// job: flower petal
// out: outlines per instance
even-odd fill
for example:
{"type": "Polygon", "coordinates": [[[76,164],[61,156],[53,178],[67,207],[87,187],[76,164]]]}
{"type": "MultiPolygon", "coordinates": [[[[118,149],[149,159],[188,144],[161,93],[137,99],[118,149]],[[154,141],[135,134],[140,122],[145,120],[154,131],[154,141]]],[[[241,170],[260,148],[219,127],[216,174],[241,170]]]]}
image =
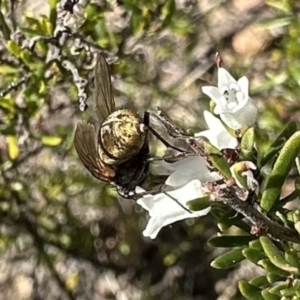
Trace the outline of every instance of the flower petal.
{"type": "Polygon", "coordinates": [[[208,111],[204,111],[204,116],[207,126],[208,124],[209,129],[195,134],[195,137],[199,137],[202,136],[207,138],[211,144],[220,150],[225,149],[234,149],[237,147],[238,143],[237,139],[228,133],[228,132],[225,127],[219,119],[209,112],[208,111]]]}
{"type": "Polygon", "coordinates": [[[251,126],[255,123],[257,115],[257,108],[253,103],[252,99],[250,97],[249,100],[245,106],[241,109],[235,113],[229,114],[231,113],[228,113],[220,114],[220,117],[225,124],[229,127],[235,130],[240,129],[245,126],[251,126]]]}
{"type": "Polygon", "coordinates": [[[226,104],[225,98],[223,96],[220,91],[217,87],[209,86],[203,86],[202,88],[202,92],[208,96],[213,101],[217,104],[222,105],[226,104]]]}
{"type": "Polygon", "coordinates": [[[232,83],[236,83],[237,82],[226,69],[222,68],[219,68],[218,71],[218,88],[221,88],[223,86],[228,86],[232,83]]]}
{"type": "Polygon", "coordinates": [[[220,177],[217,173],[209,171],[206,165],[206,162],[203,157],[199,156],[195,156],[193,157],[189,157],[172,164],[175,170],[168,178],[166,182],[166,185],[174,187],[178,187],[182,186],[195,179],[199,179],[202,182],[209,182],[214,181],[220,179],[220,177]]]}
{"type": "Polygon", "coordinates": [[[249,96],[249,81],[247,77],[245,76],[244,76],[240,78],[237,83],[238,83],[238,86],[239,84],[241,90],[245,97],[246,98],[250,97],[249,96]]]}
{"type": "Polygon", "coordinates": [[[170,175],[175,169],[172,163],[169,163],[163,160],[159,160],[161,161],[156,161],[152,163],[151,173],[155,175],[170,175]]]}
{"type": "Polygon", "coordinates": [[[234,129],[235,130],[241,129],[243,126],[243,125],[235,116],[235,115],[228,113],[223,113],[219,115],[221,116],[220,117],[225,124],[230,128],[234,129]]]}
{"type": "MultiPolygon", "coordinates": [[[[257,115],[257,108],[253,104],[252,100],[249,96],[249,81],[246,76],[241,77],[237,82],[225,68],[218,68],[218,88],[211,86],[206,86],[202,87],[202,91],[206,94],[215,102],[214,113],[221,116],[221,118],[226,125],[233,129],[240,129],[245,126],[251,126],[255,123],[257,115]]],[[[208,134],[206,131],[204,134],[208,134]]]]}
{"type": "Polygon", "coordinates": [[[199,180],[193,180],[181,188],[173,191],[167,192],[168,195],[164,193],[159,194],[155,195],[148,195],[141,198],[136,203],[140,205],[145,209],[149,211],[150,219],[148,223],[146,228],[143,233],[144,236],[148,236],[153,239],[155,238],[162,227],[169,225],[173,223],[184,219],[197,217],[205,215],[210,211],[210,207],[200,211],[189,211],[186,205],[187,202],[203,196],[201,184],[199,180]],[[172,197],[167,196],[169,195],[172,197]]]}

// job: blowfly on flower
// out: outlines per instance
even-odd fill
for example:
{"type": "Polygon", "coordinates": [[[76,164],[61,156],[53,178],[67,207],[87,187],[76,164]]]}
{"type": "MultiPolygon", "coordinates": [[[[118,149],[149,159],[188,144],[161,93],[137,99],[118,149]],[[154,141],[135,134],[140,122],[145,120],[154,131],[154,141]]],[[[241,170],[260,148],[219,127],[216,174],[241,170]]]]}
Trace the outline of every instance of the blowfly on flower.
{"type": "MultiPolygon", "coordinates": [[[[76,127],[74,142],[76,150],[80,159],[93,176],[99,180],[116,186],[118,192],[122,197],[129,198],[134,198],[136,187],[141,185],[146,179],[149,169],[149,161],[150,157],[148,135],[149,129],[165,146],[181,152],[185,152],[184,151],[171,145],[166,141],[149,125],[150,119],[150,113],[145,112],[143,118],[136,113],[128,109],[122,109],[116,110],[111,81],[109,67],[104,57],[100,54],[97,58],[94,77],[94,89],[93,98],[98,124],[96,127],[92,124],[84,122],[79,122],[76,127]]],[[[164,175],[162,180],[159,176],[153,177],[150,176],[147,185],[153,187],[158,185],[166,179],[164,175]]]]}
{"type": "Polygon", "coordinates": [[[96,63],[94,79],[95,86],[93,95],[98,123],[96,127],[92,124],[84,122],[78,122],[75,134],[74,142],[76,150],[81,161],[94,177],[104,182],[110,183],[117,186],[118,193],[124,197],[128,197],[134,191],[136,186],[142,183],[149,169],[149,150],[147,134],[149,130],[140,116],[131,110],[125,109],[116,110],[108,63],[103,56],[99,55],[96,63]]]}

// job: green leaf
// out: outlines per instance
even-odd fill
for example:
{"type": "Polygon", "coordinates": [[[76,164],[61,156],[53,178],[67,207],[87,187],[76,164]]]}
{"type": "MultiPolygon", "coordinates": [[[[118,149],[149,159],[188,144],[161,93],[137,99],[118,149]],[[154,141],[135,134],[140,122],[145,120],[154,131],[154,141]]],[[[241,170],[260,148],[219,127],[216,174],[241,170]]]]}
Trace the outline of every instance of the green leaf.
{"type": "Polygon", "coordinates": [[[286,287],[287,289],[287,283],[283,283],[278,285],[277,285],[269,289],[269,292],[273,294],[280,295],[281,290],[285,289],[286,287]]]}
{"type": "Polygon", "coordinates": [[[256,238],[252,236],[248,235],[222,235],[224,236],[219,236],[211,238],[208,242],[208,245],[212,247],[229,247],[231,248],[244,246],[248,246],[249,242],[256,238]]]}
{"type": "Polygon", "coordinates": [[[218,221],[218,226],[222,232],[223,231],[224,231],[232,226],[235,226],[241,229],[245,232],[250,233],[251,229],[251,226],[241,219],[245,218],[244,217],[243,215],[238,213],[234,210],[232,210],[234,209],[230,210],[221,216],[218,221]]]}
{"type": "Polygon", "coordinates": [[[207,208],[211,205],[210,201],[210,197],[206,196],[207,197],[203,197],[187,202],[187,206],[190,210],[195,211],[199,211],[207,208]]]}
{"type": "Polygon", "coordinates": [[[35,67],[30,65],[32,64],[31,56],[27,50],[25,50],[20,53],[20,57],[26,66],[30,68],[32,71],[34,68],[35,67]]]}
{"type": "Polygon", "coordinates": [[[213,207],[212,206],[211,213],[216,220],[219,220],[226,212],[226,210],[222,207],[213,207]]]}
{"type": "Polygon", "coordinates": [[[50,36],[53,32],[53,27],[51,23],[47,17],[45,16],[41,16],[39,20],[40,25],[42,30],[44,34],[44,35],[48,35],[50,36]]]}
{"type": "Polygon", "coordinates": [[[300,281],[298,280],[293,280],[292,286],[287,287],[286,289],[282,289],[280,292],[281,295],[285,297],[291,296],[295,296],[296,292],[300,290],[300,281]]]}
{"type": "Polygon", "coordinates": [[[276,203],[275,203],[273,207],[274,211],[276,210],[276,211],[284,206],[288,203],[294,200],[298,197],[300,196],[300,184],[298,187],[297,181],[298,183],[298,178],[296,178],[295,181],[295,190],[291,193],[285,197],[281,199],[276,203]]]}
{"type": "Polygon", "coordinates": [[[47,86],[44,80],[40,80],[39,84],[39,88],[38,93],[41,94],[45,93],[47,90],[47,86]]]}
{"type": "Polygon", "coordinates": [[[298,176],[295,180],[295,191],[297,192],[297,196],[300,197],[300,179],[298,176]]]}
{"type": "Polygon", "coordinates": [[[295,223],[294,226],[298,233],[300,234],[300,221],[299,221],[295,223]]]}
{"type": "Polygon", "coordinates": [[[55,27],[57,16],[56,3],[57,5],[58,0],[49,0],[50,14],[49,19],[53,27],[54,25],[55,27]]]}
{"type": "Polygon", "coordinates": [[[202,137],[197,139],[197,143],[201,149],[204,153],[204,154],[208,156],[210,161],[217,170],[227,179],[231,179],[233,177],[232,176],[229,165],[225,158],[223,156],[221,152],[209,142],[206,138],[202,137]]]}
{"type": "Polygon", "coordinates": [[[264,289],[261,294],[262,294],[263,298],[266,300],[280,300],[281,298],[280,296],[273,294],[269,292],[269,289],[264,289]]]}
{"type": "Polygon", "coordinates": [[[266,236],[261,236],[259,239],[266,254],[272,263],[273,264],[277,267],[285,271],[289,272],[293,274],[299,274],[299,269],[289,264],[285,259],[283,255],[270,239],[266,236]]]}
{"type": "MultiPolygon", "coordinates": [[[[298,156],[295,161],[296,162],[296,166],[298,173],[299,176],[300,174],[300,161],[298,156]]],[[[297,186],[297,183],[299,185],[299,177],[298,179],[297,177],[298,181],[296,184],[295,182],[295,186],[297,186]]]]}
{"type": "MultiPolygon", "coordinates": [[[[286,13],[291,12],[291,5],[290,1],[281,1],[267,0],[266,3],[268,5],[272,7],[278,9],[276,10],[281,10],[286,13]]],[[[280,17],[279,20],[281,19],[280,17]]],[[[282,27],[281,25],[280,27],[282,27]]]]}
{"type": "Polygon", "coordinates": [[[20,72],[20,70],[19,70],[15,67],[11,65],[9,65],[2,63],[0,66],[0,74],[6,75],[15,74],[19,74],[20,72]]]}
{"type": "Polygon", "coordinates": [[[14,41],[8,41],[7,44],[7,48],[14,56],[19,57],[21,52],[21,49],[18,44],[14,41]]]}
{"type": "Polygon", "coordinates": [[[246,190],[248,187],[248,179],[246,175],[245,177],[245,170],[249,169],[247,168],[252,168],[249,162],[247,161],[241,161],[234,163],[231,167],[231,171],[234,175],[235,181],[242,185],[246,190]]]}
{"type": "Polygon", "coordinates": [[[267,285],[269,283],[267,279],[266,275],[261,275],[263,276],[259,276],[249,281],[250,284],[255,286],[257,287],[261,287],[267,285]]]}
{"type": "Polygon", "coordinates": [[[245,259],[242,253],[243,248],[236,248],[232,250],[227,252],[224,254],[218,257],[213,261],[212,260],[211,265],[213,268],[220,269],[227,269],[232,267],[245,259]]]}
{"type": "MultiPolygon", "coordinates": [[[[11,35],[11,31],[6,21],[7,20],[4,16],[1,10],[0,11],[0,27],[3,35],[6,40],[9,40],[11,35]]],[[[0,5],[1,7],[1,3],[0,1],[0,5]]]]}
{"type": "Polygon", "coordinates": [[[62,140],[62,138],[58,136],[44,136],[41,138],[41,142],[45,145],[50,146],[56,146],[60,144],[62,140]]]}
{"type": "Polygon", "coordinates": [[[25,18],[26,23],[29,25],[30,25],[31,28],[35,30],[39,27],[39,23],[37,19],[33,17],[31,17],[27,15],[25,18]]]}
{"type": "Polygon", "coordinates": [[[259,288],[253,285],[252,285],[245,281],[240,281],[238,285],[239,285],[239,289],[242,295],[248,299],[251,300],[264,300],[264,299],[261,294],[262,290],[259,288]]]}
{"type": "Polygon", "coordinates": [[[11,98],[0,98],[0,108],[4,110],[8,110],[7,111],[15,113],[16,110],[15,105],[15,101],[11,98]]]}
{"type": "Polygon", "coordinates": [[[254,128],[248,128],[244,134],[243,134],[241,142],[241,152],[240,154],[242,159],[245,160],[250,160],[250,161],[254,158],[254,154],[253,147],[255,140],[255,135],[254,128]]]}
{"type": "Polygon", "coordinates": [[[49,5],[50,9],[52,9],[56,8],[56,4],[57,4],[59,0],[49,0],[48,3],[49,1],[49,5]]]}
{"type": "Polygon", "coordinates": [[[262,246],[259,240],[260,239],[256,239],[256,240],[249,242],[249,247],[252,249],[262,252],[264,251],[262,246]]]}
{"type": "Polygon", "coordinates": [[[267,277],[268,282],[273,283],[280,281],[284,281],[285,279],[286,278],[279,275],[273,273],[269,273],[268,272],[267,277]]]}
{"type": "Polygon", "coordinates": [[[279,151],[283,146],[288,139],[297,131],[297,123],[294,121],[292,121],[286,126],[277,138],[272,144],[270,147],[270,149],[264,156],[260,161],[260,168],[262,167],[272,159],[274,158],[279,151]]]}
{"type": "Polygon", "coordinates": [[[136,34],[141,31],[144,28],[145,24],[143,16],[142,18],[143,12],[143,11],[136,6],[135,5],[131,5],[127,4],[126,6],[130,6],[130,10],[132,11],[131,20],[131,25],[133,33],[136,34]]]}
{"type": "Polygon", "coordinates": [[[297,253],[297,252],[292,249],[290,250],[286,250],[284,254],[284,256],[287,262],[291,265],[295,267],[299,270],[300,270],[300,266],[299,257],[297,253]]]}
{"type": "Polygon", "coordinates": [[[285,278],[291,275],[290,274],[290,273],[283,270],[277,267],[273,264],[272,263],[269,259],[263,259],[259,261],[258,260],[257,265],[262,266],[265,270],[269,272],[285,278]]]}
{"type": "Polygon", "coordinates": [[[270,211],[280,195],[282,187],[286,178],[288,175],[300,149],[300,131],[294,133],[290,139],[286,142],[279,155],[275,163],[272,171],[267,181],[265,189],[262,195],[262,199],[261,200],[260,205],[266,212],[270,211]]]}
{"type": "Polygon", "coordinates": [[[264,251],[264,250],[261,244],[259,239],[252,241],[249,243],[249,247],[252,249],[262,252],[264,251]]]}
{"type": "MultiPolygon", "coordinates": [[[[276,211],[276,215],[286,227],[290,227],[294,224],[292,223],[291,225],[291,221],[288,218],[289,214],[285,211],[287,209],[281,209],[283,210],[278,210],[276,211]]],[[[279,202],[278,201],[274,207],[276,207],[281,203],[281,199],[279,202]]]]}
{"type": "Polygon", "coordinates": [[[168,25],[171,19],[174,14],[175,9],[176,9],[175,5],[175,1],[173,0],[167,0],[162,8],[161,12],[160,19],[163,20],[164,26],[168,25]]]}
{"type": "Polygon", "coordinates": [[[8,152],[9,158],[12,160],[16,160],[14,159],[18,158],[20,151],[18,145],[18,140],[16,136],[8,136],[7,138],[8,148],[8,152]]]}
{"type": "Polygon", "coordinates": [[[243,256],[252,262],[256,264],[263,259],[267,258],[266,257],[265,253],[254,249],[249,248],[245,248],[243,251],[243,256]]]}

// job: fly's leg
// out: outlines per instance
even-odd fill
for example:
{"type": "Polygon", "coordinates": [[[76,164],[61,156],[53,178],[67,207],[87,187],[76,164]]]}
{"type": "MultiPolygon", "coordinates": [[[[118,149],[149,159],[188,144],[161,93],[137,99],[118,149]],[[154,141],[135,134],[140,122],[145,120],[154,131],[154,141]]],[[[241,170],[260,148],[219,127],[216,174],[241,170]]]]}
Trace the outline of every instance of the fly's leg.
{"type": "MultiPolygon", "coordinates": [[[[203,142],[208,142],[208,139],[204,137],[200,137],[196,138],[195,136],[191,135],[190,136],[187,132],[176,125],[175,125],[158,107],[157,112],[149,111],[147,113],[160,122],[163,126],[169,135],[173,138],[182,139],[186,141],[186,142],[193,151],[192,153],[196,153],[196,155],[204,156],[208,156],[207,155],[203,148],[203,142]]],[[[186,153],[190,153],[192,152],[188,152],[186,153]]]]}
{"type": "Polygon", "coordinates": [[[187,152],[186,151],[171,144],[162,137],[150,124],[150,113],[152,117],[152,113],[148,111],[147,110],[144,114],[144,123],[146,126],[156,138],[162,142],[167,148],[170,148],[179,152],[183,153],[187,152]]]}
{"type": "Polygon", "coordinates": [[[159,108],[157,108],[157,112],[149,111],[146,112],[148,115],[149,120],[151,115],[152,118],[154,118],[160,122],[162,124],[169,135],[174,138],[185,139],[193,138],[193,136],[189,135],[186,131],[180,128],[171,121],[159,108]]]}
{"type": "Polygon", "coordinates": [[[172,163],[176,162],[188,157],[194,156],[198,156],[198,154],[194,153],[186,152],[182,152],[184,153],[181,153],[169,156],[159,157],[150,157],[148,160],[148,162],[161,161],[163,161],[162,160],[167,162],[172,163]]]}

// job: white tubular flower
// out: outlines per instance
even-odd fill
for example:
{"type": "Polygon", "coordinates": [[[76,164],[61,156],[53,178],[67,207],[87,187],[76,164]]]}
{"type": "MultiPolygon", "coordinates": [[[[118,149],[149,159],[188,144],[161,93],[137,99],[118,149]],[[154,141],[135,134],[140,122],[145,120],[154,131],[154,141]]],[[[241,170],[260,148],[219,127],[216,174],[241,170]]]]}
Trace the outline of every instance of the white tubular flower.
{"type": "Polygon", "coordinates": [[[203,196],[201,182],[198,180],[193,180],[184,186],[176,190],[165,193],[161,193],[156,195],[147,195],[137,201],[137,204],[141,205],[144,209],[149,211],[150,218],[147,225],[146,229],[143,231],[143,235],[152,239],[156,238],[157,234],[158,234],[162,227],[169,225],[175,222],[189,218],[199,217],[208,214],[210,210],[210,206],[204,209],[199,211],[190,211],[186,204],[190,201],[198,198],[203,196]]]}
{"type": "Polygon", "coordinates": [[[212,145],[219,149],[219,150],[226,149],[236,149],[238,143],[237,139],[230,134],[229,133],[221,121],[208,111],[204,111],[204,117],[207,125],[209,129],[198,133],[195,133],[195,137],[206,137],[212,145]]]}
{"type": "MultiPolygon", "coordinates": [[[[143,231],[144,236],[154,239],[162,227],[169,225],[175,222],[189,218],[199,217],[205,215],[210,211],[210,207],[197,211],[190,211],[187,206],[187,202],[203,197],[205,188],[202,186],[201,182],[212,182],[222,178],[218,173],[209,171],[203,158],[199,156],[195,156],[186,158],[174,163],[160,162],[159,165],[159,171],[165,174],[171,174],[166,181],[165,184],[175,188],[175,190],[164,193],[164,192],[154,195],[145,195],[136,202],[149,212],[150,218],[147,226],[144,232],[143,231]]],[[[136,191],[138,193],[143,192],[142,190],[136,191]]]]}
{"type": "Polygon", "coordinates": [[[162,162],[159,164],[171,173],[171,174],[166,181],[165,184],[172,187],[180,187],[195,179],[197,179],[203,182],[211,182],[219,180],[222,178],[217,172],[211,172],[207,167],[206,162],[204,158],[200,156],[195,156],[191,157],[188,157],[177,162],[173,163],[162,162]]]}
{"type": "Polygon", "coordinates": [[[237,81],[223,68],[218,68],[218,88],[211,86],[206,86],[202,87],[202,91],[211,98],[211,100],[215,102],[216,106],[215,105],[214,113],[219,115],[224,123],[229,127],[235,130],[240,129],[245,126],[251,126],[255,123],[257,115],[257,109],[254,105],[252,100],[249,96],[249,83],[248,79],[244,76],[237,81]]]}

